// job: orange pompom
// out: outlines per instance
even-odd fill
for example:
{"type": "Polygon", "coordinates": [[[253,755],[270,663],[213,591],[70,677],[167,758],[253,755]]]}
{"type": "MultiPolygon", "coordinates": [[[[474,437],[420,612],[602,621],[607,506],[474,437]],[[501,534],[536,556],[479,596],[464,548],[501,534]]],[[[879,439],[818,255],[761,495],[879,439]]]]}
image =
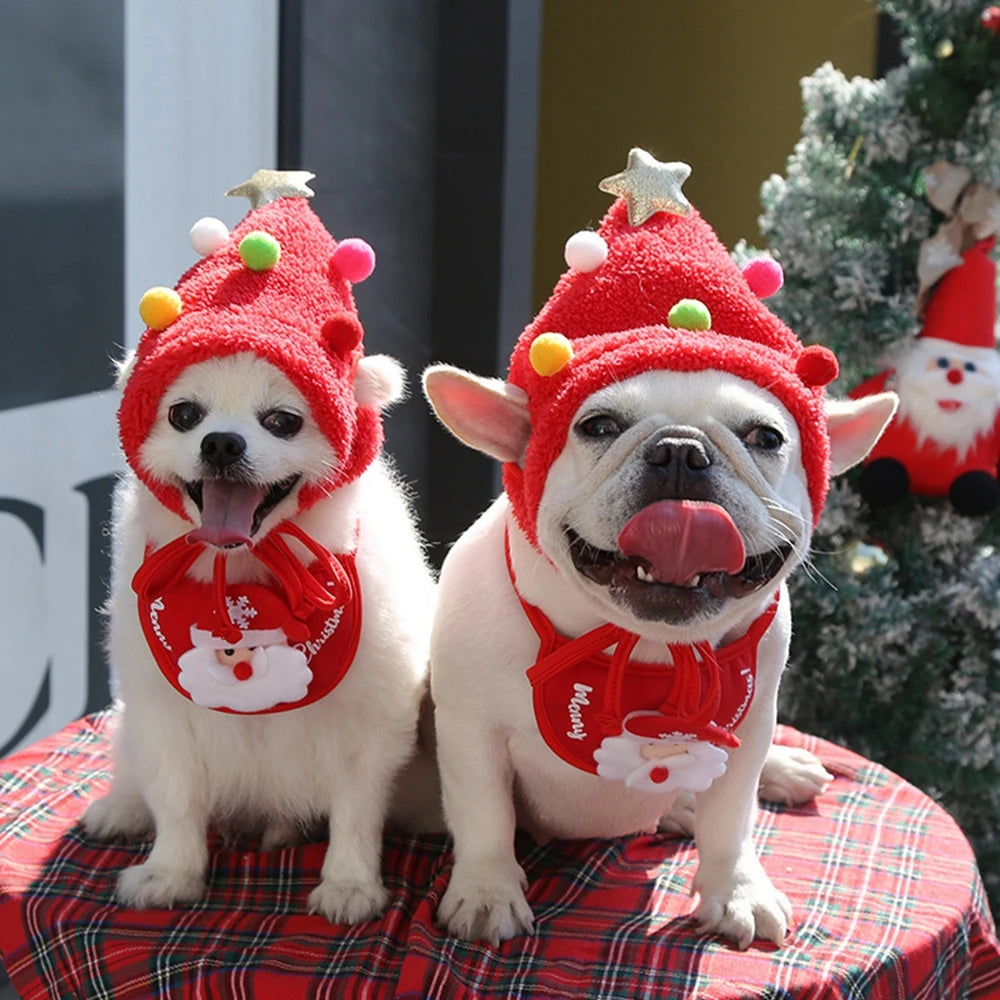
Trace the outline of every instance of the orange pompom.
{"type": "Polygon", "coordinates": [[[548,332],[540,335],[534,339],[529,350],[529,359],[531,366],[536,373],[544,377],[552,376],[564,368],[573,357],[573,348],[571,342],[563,334],[548,332]]]}
{"type": "Polygon", "coordinates": [[[142,296],[139,306],[139,314],[144,323],[151,329],[159,331],[165,329],[179,317],[183,308],[182,300],[175,290],[160,286],[148,289],[142,296]]]}

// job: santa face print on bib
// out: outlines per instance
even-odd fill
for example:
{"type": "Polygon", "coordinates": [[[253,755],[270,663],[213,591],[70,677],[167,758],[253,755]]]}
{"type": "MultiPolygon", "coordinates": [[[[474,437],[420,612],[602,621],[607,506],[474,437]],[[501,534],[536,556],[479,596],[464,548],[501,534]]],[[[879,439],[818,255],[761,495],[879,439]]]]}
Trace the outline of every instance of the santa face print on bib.
{"type": "MultiPolygon", "coordinates": [[[[282,625],[291,615],[281,600],[267,588],[257,585],[227,587],[226,608],[230,620],[242,633],[235,639],[218,637],[208,628],[190,627],[190,648],[178,658],[176,684],[194,703],[207,708],[221,708],[243,713],[255,713],[304,701],[314,676],[302,647],[289,645],[289,638],[282,625]]],[[[160,601],[181,607],[189,596],[179,589],[160,601]]]]}
{"type": "Polygon", "coordinates": [[[696,792],[705,791],[714,780],[725,772],[728,753],[720,746],[698,738],[696,734],[673,730],[661,725],[658,731],[649,735],[633,732],[629,726],[643,720],[666,721],[656,712],[633,712],[623,720],[621,735],[605,737],[593,755],[597,764],[596,773],[601,777],[623,781],[629,787],[647,791],[665,792],[680,789],[696,792]]]}

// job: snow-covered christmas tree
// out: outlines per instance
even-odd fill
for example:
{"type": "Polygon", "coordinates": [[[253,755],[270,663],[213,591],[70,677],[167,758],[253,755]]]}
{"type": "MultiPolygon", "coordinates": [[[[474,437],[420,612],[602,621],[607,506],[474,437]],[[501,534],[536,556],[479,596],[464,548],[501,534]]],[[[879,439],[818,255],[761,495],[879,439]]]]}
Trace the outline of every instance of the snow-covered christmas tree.
{"type": "Polygon", "coordinates": [[[827,64],[803,82],[805,113],[802,134],[783,176],[764,183],[762,228],[787,280],[772,306],[806,341],[822,341],[839,355],[842,376],[834,391],[845,394],[877,375],[904,393],[906,365],[922,350],[918,391],[929,393],[930,426],[918,432],[897,468],[872,464],[836,485],[813,544],[812,572],[795,577],[793,656],[783,683],[783,720],[878,759],[935,797],[952,813],[974,845],[995,910],[1000,911],[1000,516],[995,509],[995,454],[963,493],[951,489],[951,466],[996,431],[968,424],[962,441],[945,428],[975,395],[994,416],[1000,404],[992,316],[996,298],[992,242],[1000,217],[1000,13],[975,0],[880,0],[879,8],[899,22],[904,63],[879,80],[846,77],[827,64]],[[987,287],[984,305],[973,306],[965,293],[944,290],[965,281],[971,255],[980,263],[978,288],[987,287]],[[926,486],[919,473],[931,467],[944,482],[940,490],[926,486]],[[980,332],[968,355],[970,322],[980,332]]]}

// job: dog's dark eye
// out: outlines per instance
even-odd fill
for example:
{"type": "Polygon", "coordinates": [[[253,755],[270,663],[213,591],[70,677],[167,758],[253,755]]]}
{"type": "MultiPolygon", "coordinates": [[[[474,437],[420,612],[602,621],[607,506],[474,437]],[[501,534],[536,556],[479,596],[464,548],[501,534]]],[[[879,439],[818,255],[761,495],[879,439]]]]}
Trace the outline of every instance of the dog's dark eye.
{"type": "Polygon", "coordinates": [[[618,436],[622,431],[622,427],[614,417],[606,414],[598,414],[581,421],[577,426],[577,431],[586,438],[602,438],[618,436]]]}
{"type": "Polygon", "coordinates": [[[280,410],[273,410],[263,415],[260,419],[261,425],[270,433],[279,438],[290,438],[297,434],[301,428],[303,423],[302,417],[292,412],[280,410]]]}
{"type": "Polygon", "coordinates": [[[168,420],[172,427],[182,432],[189,431],[200,423],[205,416],[205,412],[198,404],[188,401],[183,401],[173,404],[168,411],[168,420]]]}
{"type": "Polygon", "coordinates": [[[781,433],[773,428],[765,426],[756,426],[743,436],[743,441],[747,446],[767,451],[776,451],[783,445],[784,439],[781,433]]]}

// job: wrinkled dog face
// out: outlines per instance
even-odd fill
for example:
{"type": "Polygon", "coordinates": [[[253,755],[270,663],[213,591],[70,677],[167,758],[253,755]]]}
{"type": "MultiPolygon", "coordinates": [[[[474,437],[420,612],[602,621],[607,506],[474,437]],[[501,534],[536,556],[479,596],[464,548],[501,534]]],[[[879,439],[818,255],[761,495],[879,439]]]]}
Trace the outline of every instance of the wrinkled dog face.
{"type": "Polygon", "coordinates": [[[538,515],[540,545],[565,578],[575,582],[591,603],[597,601],[612,619],[626,616],[673,625],[689,625],[716,619],[743,598],[777,586],[807,550],[811,529],[811,514],[795,421],[773,396],[748,381],[714,371],[687,374],[660,371],[643,374],[605,388],[588,398],[574,416],[563,452],[551,467],[538,515]]]}
{"type": "Polygon", "coordinates": [[[141,451],[141,460],[153,476],[181,489],[189,515],[199,528],[194,534],[202,540],[225,548],[244,544],[293,511],[295,498],[304,483],[324,481],[330,474],[338,458],[316,424],[302,395],[276,367],[252,354],[244,353],[197,363],[185,370],[161,400],[155,424],[141,451]]]}

